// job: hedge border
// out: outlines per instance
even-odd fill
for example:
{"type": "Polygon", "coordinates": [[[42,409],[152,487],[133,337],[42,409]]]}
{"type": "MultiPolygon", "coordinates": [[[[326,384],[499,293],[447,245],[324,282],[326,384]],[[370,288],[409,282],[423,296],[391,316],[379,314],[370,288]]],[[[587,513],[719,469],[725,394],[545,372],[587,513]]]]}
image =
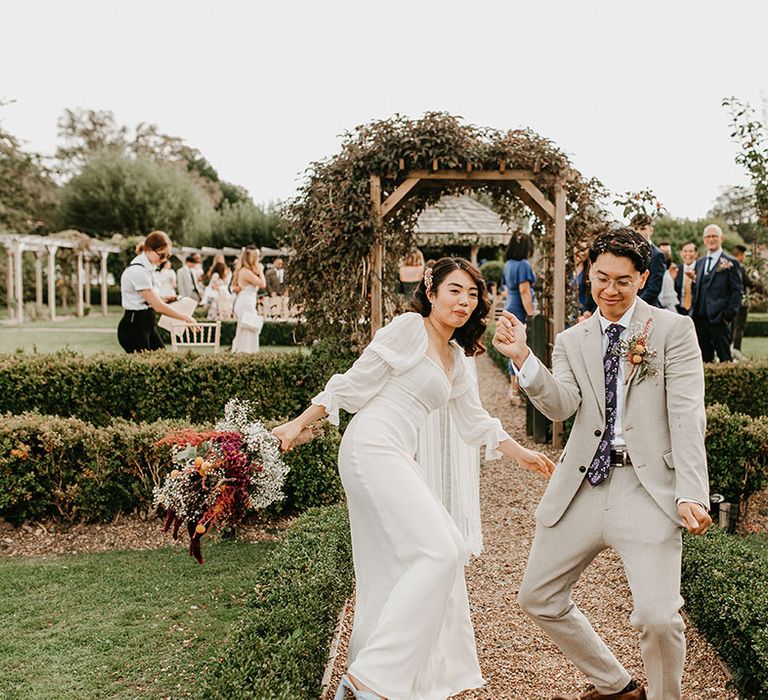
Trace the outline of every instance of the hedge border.
{"type": "Polygon", "coordinates": [[[203,673],[199,698],[206,700],[228,700],[232,698],[282,700],[319,697],[328,650],[340,609],[353,590],[354,576],[347,510],[343,504],[307,511],[291,526],[269,561],[257,574],[255,583],[256,591],[247,602],[239,630],[219,661],[210,663],[203,673]]]}

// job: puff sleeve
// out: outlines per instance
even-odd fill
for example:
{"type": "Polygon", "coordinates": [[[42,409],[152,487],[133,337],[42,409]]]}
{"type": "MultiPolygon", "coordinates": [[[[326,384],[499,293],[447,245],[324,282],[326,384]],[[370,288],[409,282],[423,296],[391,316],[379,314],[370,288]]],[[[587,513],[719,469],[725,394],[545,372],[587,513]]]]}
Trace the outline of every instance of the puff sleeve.
{"type": "Polygon", "coordinates": [[[497,449],[500,442],[510,439],[509,435],[504,431],[500,420],[491,416],[482,406],[476,379],[472,376],[460,358],[456,358],[460,360],[455,365],[460,371],[454,379],[453,388],[449,402],[451,417],[463,441],[468,444],[475,447],[485,445],[486,449],[485,457],[488,460],[501,458],[502,454],[497,449]]]}
{"type": "Polygon", "coordinates": [[[395,318],[386,326],[377,331],[374,338],[361,355],[346,373],[333,375],[326,385],[323,391],[313,398],[311,403],[325,407],[331,423],[338,425],[340,408],[352,414],[359,410],[381,391],[391,376],[401,374],[418,363],[427,352],[427,336],[421,314],[415,313],[405,313],[395,318]]]}

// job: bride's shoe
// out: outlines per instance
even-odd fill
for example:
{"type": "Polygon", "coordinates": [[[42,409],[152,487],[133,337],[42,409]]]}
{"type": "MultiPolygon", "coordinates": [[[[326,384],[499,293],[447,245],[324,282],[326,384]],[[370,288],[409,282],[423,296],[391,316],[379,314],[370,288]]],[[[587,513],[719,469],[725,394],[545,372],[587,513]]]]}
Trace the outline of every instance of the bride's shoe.
{"type": "Polygon", "coordinates": [[[355,688],[351,682],[347,675],[343,675],[336,693],[334,700],[344,700],[346,694],[345,689],[349,689],[356,700],[379,700],[379,696],[372,693],[355,688]]]}

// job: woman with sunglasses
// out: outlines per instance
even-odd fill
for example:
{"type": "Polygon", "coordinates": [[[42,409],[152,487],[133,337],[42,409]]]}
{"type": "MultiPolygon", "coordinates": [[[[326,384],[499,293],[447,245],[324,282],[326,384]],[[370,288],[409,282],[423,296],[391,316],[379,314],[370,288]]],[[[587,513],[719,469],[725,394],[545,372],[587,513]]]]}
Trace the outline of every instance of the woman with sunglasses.
{"type": "Polygon", "coordinates": [[[137,248],[138,255],[133,259],[121,276],[121,304],[124,310],[123,316],[118,326],[118,340],[122,348],[129,353],[145,350],[163,349],[164,345],[157,332],[155,325],[156,311],[190,324],[196,323],[192,317],[178,312],[162,300],[154,284],[152,273],[169,258],[171,251],[171,241],[165,232],[153,230],[137,248]]]}

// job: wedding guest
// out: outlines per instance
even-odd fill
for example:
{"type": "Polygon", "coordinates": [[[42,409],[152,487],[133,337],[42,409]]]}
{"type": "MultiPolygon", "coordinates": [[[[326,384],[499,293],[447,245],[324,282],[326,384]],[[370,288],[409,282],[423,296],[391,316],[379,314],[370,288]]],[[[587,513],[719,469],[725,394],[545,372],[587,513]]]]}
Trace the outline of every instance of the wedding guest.
{"type": "Polygon", "coordinates": [[[235,337],[232,344],[232,352],[254,353],[259,352],[259,337],[263,321],[257,312],[258,290],[267,288],[263,265],[260,261],[260,252],[255,247],[248,247],[243,252],[238,261],[232,280],[233,289],[237,291],[237,296],[234,302],[233,312],[238,321],[235,337]]]}
{"type": "Polygon", "coordinates": [[[671,243],[664,241],[659,243],[657,247],[664,253],[665,257],[668,261],[672,261],[673,257],[671,243]]]}
{"type": "Polygon", "coordinates": [[[423,253],[418,249],[413,249],[402,260],[398,270],[399,276],[399,293],[404,296],[410,297],[422,279],[425,267],[423,253]]]}
{"type": "Polygon", "coordinates": [[[412,308],[378,331],[369,346],[346,373],[334,375],[301,416],[272,430],[288,450],[311,423],[327,415],[332,423],[339,423],[339,409],[356,414],[345,429],[339,450],[339,469],[349,511],[356,584],[355,620],[347,652],[348,668],[335,698],[341,699],[348,688],[359,700],[420,698],[441,699],[484,684],[476,651],[464,574],[466,543],[450,515],[425,480],[415,458],[418,436],[429,414],[447,405],[455,428],[468,445],[486,445],[486,457],[509,456],[528,469],[548,477],[554,465],[545,455],[523,448],[482,407],[462,357],[484,352],[481,344],[490,305],[482,275],[474,265],[459,258],[443,258],[427,269],[413,297],[412,308]]]}
{"type": "Polygon", "coordinates": [[[675,280],[675,290],[679,299],[679,303],[677,310],[680,314],[690,316],[693,312],[693,302],[696,281],[695,265],[697,257],[697,245],[692,241],[686,241],[681,248],[680,254],[682,265],[675,280]]]}
{"type": "Polygon", "coordinates": [[[271,268],[266,271],[266,290],[268,295],[272,297],[283,296],[286,288],[284,263],[283,259],[278,257],[274,261],[271,268]]]}
{"type": "Polygon", "coordinates": [[[118,340],[122,348],[129,353],[147,350],[163,349],[164,345],[158,334],[155,325],[155,311],[190,324],[196,323],[192,317],[179,313],[162,300],[154,283],[152,274],[157,267],[168,260],[171,250],[171,242],[167,234],[161,231],[154,231],[148,235],[138,249],[139,253],[131,262],[121,275],[121,306],[125,310],[117,328],[118,340]]]}
{"type": "Polygon", "coordinates": [[[651,258],[648,270],[649,274],[644,286],[637,295],[645,302],[657,307],[662,307],[658,299],[662,289],[664,274],[667,268],[665,254],[652,242],[653,228],[653,220],[649,215],[642,213],[634,215],[629,226],[648,241],[651,246],[651,258]]]}
{"type": "Polygon", "coordinates": [[[589,278],[590,261],[588,256],[589,248],[583,246],[575,249],[574,262],[574,270],[578,299],[578,322],[585,320],[590,317],[595,310],[596,306],[592,298],[591,289],[589,278]]]}
{"type": "Polygon", "coordinates": [[[747,248],[740,244],[734,246],[732,250],[733,256],[738,262],[740,266],[741,280],[744,293],[741,305],[733,322],[733,340],[732,345],[735,350],[741,351],[742,341],[748,314],[748,296],[749,292],[764,292],[764,286],[750,276],[745,264],[747,248]]]}
{"type": "MultiPolygon", "coordinates": [[[[505,263],[502,276],[502,287],[506,291],[505,310],[515,315],[523,324],[528,316],[533,316],[535,309],[535,293],[533,287],[537,278],[528,260],[531,249],[530,237],[525,234],[516,234],[511,237],[505,252],[505,263]]],[[[510,366],[509,374],[510,382],[508,397],[511,404],[519,406],[524,405],[526,399],[518,393],[516,377],[510,366]]]]}
{"type": "Polygon", "coordinates": [[[738,312],[743,300],[743,291],[739,261],[722,251],[723,230],[716,224],[710,224],[704,229],[703,240],[708,253],[697,261],[695,271],[697,283],[693,305],[693,318],[704,362],[712,362],[716,354],[721,362],[732,361],[731,343],[732,337],[732,323],[738,312]]]}
{"type": "Polygon", "coordinates": [[[177,270],[177,288],[179,297],[187,297],[195,299],[198,303],[202,303],[204,292],[204,287],[200,281],[200,276],[198,266],[202,260],[201,256],[197,253],[192,253],[186,257],[185,264],[177,270]]]}
{"type": "Polygon", "coordinates": [[[227,273],[228,269],[226,265],[222,260],[213,264],[206,274],[208,280],[208,284],[205,289],[204,297],[204,301],[208,306],[208,318],[211,320],[228,320],[231,318],[234,300],[232,294],[224,280],[228,277],[227,273]]]}
{"type": "MultiPolygon", "coordinates": [[[[674,278],[672,274],[672,267],[674,264],[670,256],[668,259],[665,255],[665,262],[666,268],[662,280],[662,288],[658,298],[659,306],[669,311],[676,312],[679,303],[679,299],[675,289],[675,285],[674,278]]],[[[675,272],[677,267],[675,264],[675,272]]]]}
{"type": "Polygon", "coordinates": [[[528,347],[525,326],[510,314],[497,322],[494,346],[513,361],[520,383],[536,407],[551,420],[564,421],[575,415],[569,439],[536,513],[536,532],[518,596],[520,606],[594,686],[583,693],[556,694],[555,700],[680,700],[685,654],[685,625],[680,612],[682,529],[702,536],[711,524],[705,442],[704,374],[692,320],[657,309],[637,298],[647,277],[652,250],[648,241],[630,228],[620,227],[597,236],[590,251],[592,292],[599,310],[591,318],[556,335],[550,370],[528,347]],[[648,683],[648,694],[623,666],[572,600],[572,590],[582,573],[599,553],[611,547],[621,557],[634,604],[629,622],[639,631],[639,643],[648,683]],[[639,361],[627,362],[625,347],[632,349],[639,361]]]}
{"type": "Polygon", "coordinates": [[[177,283],[176,274],[172,268],[170,260],[166,260],[161,266],[159,270],[153,273],[155,285],[158,289],[158,293],[162,300],[166,302],[173,302],[176,298],[176,287],[177,283]]]}

